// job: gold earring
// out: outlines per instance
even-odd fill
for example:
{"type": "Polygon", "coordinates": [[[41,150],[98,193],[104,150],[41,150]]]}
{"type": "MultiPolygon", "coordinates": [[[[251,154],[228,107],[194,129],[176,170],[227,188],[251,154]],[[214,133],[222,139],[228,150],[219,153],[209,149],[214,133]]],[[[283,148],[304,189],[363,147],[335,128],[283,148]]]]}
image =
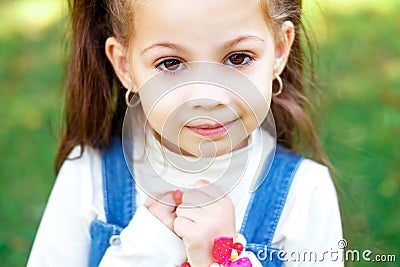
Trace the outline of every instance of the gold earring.
{"type": "Polygon", "coordinates": [[[137,94],[137,100],[132,104],[130,99],[129,98],[130,94],[133,90],[133,88],[136,88],[134,87],[131,89],[127,89],[127,91],[125,95],[125,99],[126,103],[129,108],[133,108],[137,106],[141,103],[138,93],[134,93],[132,97],[132,100],[137,94]]]}
{"type": "Polygon", "coordinates": [[[271,94],[275,97],[279,96],[282,93],[283,89],[283,82],[280,76],[278,75],[280,74],[274,74],[275,77],[279,84],[279,88],[278,92],[271,94]]]}

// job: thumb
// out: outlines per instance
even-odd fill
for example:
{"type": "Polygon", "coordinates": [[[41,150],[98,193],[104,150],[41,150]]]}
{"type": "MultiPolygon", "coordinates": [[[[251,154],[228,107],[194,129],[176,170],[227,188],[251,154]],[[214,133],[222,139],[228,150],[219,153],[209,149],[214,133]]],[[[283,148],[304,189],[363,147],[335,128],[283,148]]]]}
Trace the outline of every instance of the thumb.
{"type": "Polygon", "coordinates": [[[167,192],[163,195],[158,195],[154,198],[149,196],[144,205],[147,208],[151,211],[154,211],[164,213],[174,212],[176,207],[176,205],[173,197],[173,193],[174,192],[171,191],[167,192]]]}

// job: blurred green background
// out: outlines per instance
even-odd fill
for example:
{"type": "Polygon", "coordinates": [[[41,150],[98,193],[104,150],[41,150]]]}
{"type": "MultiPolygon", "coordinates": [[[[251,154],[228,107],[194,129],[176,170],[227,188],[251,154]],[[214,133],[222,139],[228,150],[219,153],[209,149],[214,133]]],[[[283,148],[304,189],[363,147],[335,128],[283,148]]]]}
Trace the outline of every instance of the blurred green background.
{"type": "MultiPolygon", "coordinates": [[[[310,1],[306,2],[305,11],[317,39],[317,72],[321,94],[320,106],[321,110],[319,127],[324,146],[335,168],[335,177],[343,214],[345,236],[351,249],[370,249],[375,254],[395,254],[400,263],[400,36],[400,0],[373,1],[351,0],[310,1]]],[[[62,117],[62,95],[60,89],[63,77],[66,54],[65,32],[67,28],[67,8],[58,0],[0,0],[0,205],[0,266],[25,266],[31,245],[48,197],[55,179],[53,163],[62,117]]],[[[395,263],[357,262],[347,266],[399,266],[395,263]]]]}

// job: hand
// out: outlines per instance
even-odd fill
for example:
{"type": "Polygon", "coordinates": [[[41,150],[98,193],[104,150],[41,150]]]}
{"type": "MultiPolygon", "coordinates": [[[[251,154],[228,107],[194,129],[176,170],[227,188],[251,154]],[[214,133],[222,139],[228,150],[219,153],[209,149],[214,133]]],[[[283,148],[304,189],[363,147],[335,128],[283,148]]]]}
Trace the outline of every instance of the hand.
{"type": "Polygon", "coordinates": [[[176,213],[175,212],[177,205],[181,204],[182,200],[182,192],[177,190],[175,191],[168,191],[158,199],[154,199],[150,197],[147,199],[144,205],[151,213],[172,231],[174,231],[173,226],[174,221],[176,217],[176,213]],[[175,203],[175,205],[167,204],[168,203],[175,203]]]}
{"type": "MultiPolygon", "coordinates": [[[[213,242],[215,238],[222,236],[234,236],[236,232],[235,227],[235,213],[233,203],[227,194],[216,201],[214,196],[221,196],[224,194],[215,186],[209,185],[209,186],[191,190],[183,193],[182,204],[177,207],[176,212],[176,218],[174,222],[174,230],[177,235],[181,237],[185,245],[188,261],[193,267],[201,267],[208,266],[214,262],[212,255],[213,242]],[[198,204],[206,204],[201,206],[198,204]]],[[[196,183],[196,186],[201,186],[208,185],[208,182],[201,180],[196,183]]]]}

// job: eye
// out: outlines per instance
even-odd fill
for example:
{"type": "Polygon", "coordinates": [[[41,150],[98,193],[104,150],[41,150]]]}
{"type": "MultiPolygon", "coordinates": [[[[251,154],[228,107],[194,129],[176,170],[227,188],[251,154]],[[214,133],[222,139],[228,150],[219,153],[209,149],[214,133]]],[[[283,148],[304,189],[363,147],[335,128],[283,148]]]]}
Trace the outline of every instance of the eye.
{"type": "Polygon", "coordinates": [[[178,71],[184,69],[184,65],[180,60],[176,59],[166,59],[157,65],[157,68],[161,69],[161,70],[169,72],[173,72],[178,71]]]}
{"type": "Polygon", "coordinates": [[[244,53],[234,53],[227,58],[224,63],[231,66],[245,65],[249,63],[249,62],[254,59],[249,55],[244,53]]]}

